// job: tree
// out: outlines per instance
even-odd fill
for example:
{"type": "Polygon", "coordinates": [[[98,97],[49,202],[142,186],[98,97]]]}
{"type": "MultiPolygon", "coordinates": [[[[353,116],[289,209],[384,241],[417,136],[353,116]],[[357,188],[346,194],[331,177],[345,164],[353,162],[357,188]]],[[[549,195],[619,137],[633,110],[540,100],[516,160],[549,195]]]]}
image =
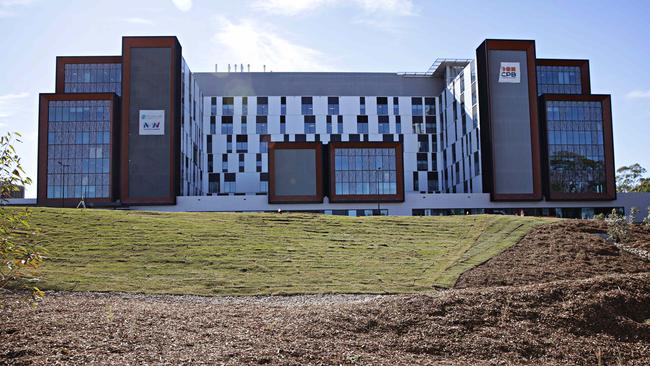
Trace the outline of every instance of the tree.
{"type": "MultiPolygon", "coordinates": [[[[11,284],[18,286],[24,286],[24,280],[31,279],[35,271],[43,261],[42,249],[37,242],[37,235],[30,223],[31,211],[26,208],[10,208],[6,206],[7,198],[21,186],[31,184],[31,179],[25,175],[20,158],[15,151],[14,143],[20,143],[20,134],[9,133],[0,137],[0,248],[0,289],[4,288],[11,284]]],[[[42,297],[43,293],[36,287],[31,287],[35,297],[42,297]]]]}
{"type": "Polygon", "coordinates": [[[650,192],[650,178],[645,178],[642,176],[646,173],[646,169],[636,162],[635,164],[628,166],[623,166],[617,169],[616,183],[617,183],[617,192],[650,192]]]}

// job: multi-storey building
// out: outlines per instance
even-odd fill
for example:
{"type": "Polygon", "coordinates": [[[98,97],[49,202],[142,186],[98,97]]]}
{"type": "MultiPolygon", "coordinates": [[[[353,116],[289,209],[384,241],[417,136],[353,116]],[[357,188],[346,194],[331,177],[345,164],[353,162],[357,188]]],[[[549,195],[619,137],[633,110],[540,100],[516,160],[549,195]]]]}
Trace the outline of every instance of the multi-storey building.
{"type": "Polygon", "coordinates": [[[629,206],[630,198],[615,196],[610,96],[591,94],[588,61],[536,59],[534,41],[487,40],[478,47],[476,59],[439,59],[425,73],[242,72],[191,72],[182,56],[181,47],[175,37],[123,37],[122,56],[57,57],[57,78],[55,94],[40,94],[38,203],[42,205],[74,205],[83,197],[88,205],[182,210],[251,211],[297,210],[341,214],[428,214],[523,211],[530,214],[588,216],[596,212],[629,206]]]}

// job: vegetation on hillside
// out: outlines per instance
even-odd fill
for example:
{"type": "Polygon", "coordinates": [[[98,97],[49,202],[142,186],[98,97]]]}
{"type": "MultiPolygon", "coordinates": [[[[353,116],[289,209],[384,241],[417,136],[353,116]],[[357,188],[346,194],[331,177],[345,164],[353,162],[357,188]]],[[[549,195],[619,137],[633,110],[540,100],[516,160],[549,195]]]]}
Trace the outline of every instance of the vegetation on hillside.
{"type": "Polygon", "coordinates": [[[303,214],[182,213],[36,208],[33,212],[33,220],[43,233],[44,246],[52,253],[43,267],[43,285],[46,289],[216,295],[282,294],[311,293],[407,293],[431,290],[435,286],[451,287],[462,272],[488,259],[514,244],[533,227],[551,219],[509,216],[394,217],[349,217],[303,214]]]}
{"type": "MultiPolygon", "coordinates": [[[[17,191],[19,186],[24,186],[31,183],[30,178],[26,176],[21,164],[21,160],[15,151],[14,144],[19,142],[20,135],[9,133],[0,137],[0,289],[10,285],[15,286],[23,285],[28,278],[32,275],[42,262],[42,251],[36,240],[36,233],[30,223],[30,211],[26,209],[7,209],[4,204],[6,197],[10,197],[13,192],[17,191]]],[[[31,286],[35,297],[41,297],[42,293],[37,287],[31,286]]]]}

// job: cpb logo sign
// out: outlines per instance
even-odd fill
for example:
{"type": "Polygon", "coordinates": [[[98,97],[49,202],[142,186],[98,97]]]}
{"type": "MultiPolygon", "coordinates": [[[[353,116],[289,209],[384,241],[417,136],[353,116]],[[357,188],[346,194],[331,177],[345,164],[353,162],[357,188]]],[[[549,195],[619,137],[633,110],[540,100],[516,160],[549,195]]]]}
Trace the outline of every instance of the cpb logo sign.
{"type": "Polygon", "coordinates": [[[501,62],[500,64],[499,79],[499,83],[520,83],[520,62],[501,62]]]}
{"type": "Polygon", "coordinates": [[[164,110],[139,110],[139,135],[164,135],[164,110]]]}

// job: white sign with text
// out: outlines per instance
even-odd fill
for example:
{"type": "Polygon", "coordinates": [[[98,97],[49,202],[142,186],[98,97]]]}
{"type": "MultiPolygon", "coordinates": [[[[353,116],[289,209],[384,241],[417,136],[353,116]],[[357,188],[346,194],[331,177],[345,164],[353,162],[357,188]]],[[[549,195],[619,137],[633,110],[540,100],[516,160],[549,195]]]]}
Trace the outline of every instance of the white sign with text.
{"type": "Polygon", "coordinates": [[[139,110],[139,135],[165,135],[164,126],[164,110],[139,110]]]}
{"type": "Polygon", "coordinates": [[[500,64],[499,83],[520,83],[521,78],[520,75],[520,62],[501,62],[500,64]]]}

